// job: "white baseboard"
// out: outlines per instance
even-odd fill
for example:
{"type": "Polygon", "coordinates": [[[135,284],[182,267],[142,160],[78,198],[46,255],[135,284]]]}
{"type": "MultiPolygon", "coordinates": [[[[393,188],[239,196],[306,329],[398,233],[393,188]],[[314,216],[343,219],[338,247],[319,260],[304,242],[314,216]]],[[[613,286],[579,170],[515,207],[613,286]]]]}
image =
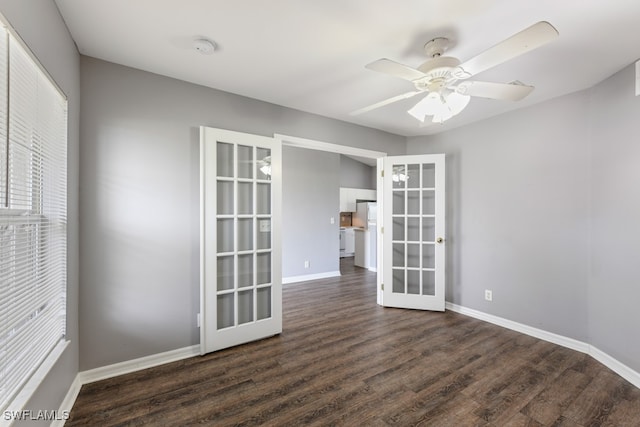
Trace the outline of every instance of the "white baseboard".
{"type": "Polygon", "coordinates": [[[568,348],[584,353],[589,355],[640,389],[640,373],[627,366],[616,359],[598,349],[590,344],[556,334],[516,322],[476,310],[457,305],[452,303],[446,302],[446,309],[471,317],[494,324],[568,348]]]}
{"type": "Polygon", "coordinates": [[[494,324],[531,336],[578,351],[585,353],[589,353],[589,345],[583,342],[556,334],[520,323],[479,311],[454,304],[446,302],[446,309],[453,311],[494,324]]]}
{"type": "Polygon", "coordinates": [[[638,388],[640,388],[640,373],[627,366],[593,346],[591,346],[589,354],[595,359],[624,378],[638,388]]]}
{"type": "MultiPolygon", "coordinates": [[[[82,385],[80,374],[77,374],[59,408],[59,414],[66,414],[70,413],[77,398],[81,389],[82,385]]],[[[51,423],[50,427],[63,427],[65,423],[65,420],[56,420],[51,423]]]]}
{"type": "Polygon", "coordinates": [[[328,272],[320,273],[305,275],[285,277],[282,279],[282,283],[285,284],[315,280],[336,277],[342,276],[341,275],[340,271],[332,271],[328,272]]]}
{"type": "MultiPolygon", "coordinates": [[[[183,348],[143,357],[102,367],[80,372],[76,376],[61,405],[59,411],[61,414],[65,411],[71,411],[81,389],[82,385],[157,366],[191,357],[200,355],[200,345],[194,345],[192,346],[183,348]]],[[[63,427],[65,423],[64,419],[52,422],[51,427],[63,427]]]]}
{"type": "Polygon", "coordinates": [[[200,355],[200,345],[195,345],[183,348],[148,356],[135,359],[110,365],[81,372],[78,374],[82,384],[86,384],[145,369],[180,360],[195,356],[200,355]]]}

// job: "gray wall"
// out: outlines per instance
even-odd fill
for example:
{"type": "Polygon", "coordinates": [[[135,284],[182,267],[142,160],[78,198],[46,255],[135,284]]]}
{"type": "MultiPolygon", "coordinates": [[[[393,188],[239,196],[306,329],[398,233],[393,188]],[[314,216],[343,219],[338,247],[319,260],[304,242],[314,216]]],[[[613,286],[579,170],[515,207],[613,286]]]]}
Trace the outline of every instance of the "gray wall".
{"type": "MultiPolygon", "coordinates": [[[[24,0],[0,0],[0,11],[24,40],[68,97],[69,116],[68,127],[68,267],[67,337],[71,342],[61,357],[25,408],[35,411],[46,409],[58,409],[78,371],[78,216],[78,184],[79,124],[80,75],[79,54],[53,1],[45,0],[25,2],[24,0]]],[[[29,423],[16,423],[23,426],[29,423]]],[[[40,426],[44,423],[33,423],[40,426]]]]}
{"type": "MultiPolygon", "coordinates": [[[[81,57],[82,126],[81,181],[81,270],[82,292],[80,298],[80,369],[85,370],[196,344],[200,341],[195,319],[199,308],[199,179],[198,126],[203,125],[269,136],[278,133],[403,155],[405,148],[405,138],[367,128],[297,111],[86,57],[81,57]]],[[[297,237],[301,246],[324,239],[326,233],[318,226],[297,237]]],[[[337,225],[338,193],[336,189],[334,211],[337,225]]],[[[290,239],[286,247],[298,247],[290,239]]],[[[288,253],[283,253],[283,259],[292,259],[288,253]]]]}
{"type": "Polygon", "coordinates": [[[638,132],[640,97],[635,97],[634,66],[629,66],[591,89],[437,136],[409,138],[408,153],[447,153],[447,230],[448,243],[447,300],[455,303],[587,342],[635,370],[640,372],[640,342],[637,329],[640,319],[637,303],[640,299],[640,274],[636,266],[640,244],[640,180],[638,132]],[[482,292],[492,288],[494,302],[484,302],[482,292]]]}
{"type": "Polygon", "coordinates": [[[340,155],[340,187],[371,189],[376,189],[376,183],[375,168],[343,155],[340,155]]]}
{"type": "Polygon", "coordinates": [[[283,256],[282,268],[284,278],[297,276],[339,271],[339,176],[340,162],[338,154],[284,146],[283,151],[283,229],[282,234],[283,256]],[[304,268],[304,260],[309,260],[309,268],[304,268]],[[334,217],[334,224],[330,223],[330,217],[334,217]]]}
{"type": "Polygon", "coordinates": [[[589,329],[591,344],[632,368],[640,373],[640,336],[638,329],[640,322],[640,272],[638,265],[640,250],[640,127],[638,123],[640,116],[640,97],[635,96],[635,75],[633,66],[629,66],[594,88],[591,101],[592,111],[590,123],[592,133],[590,148],[590,189],[591,205],[589,275],[589,329]]]}
{"type": "Polygon", "coordinates": [[[583,341],[587,340],[587,242],[588,180],[587,165],[588,95],[582,92],[435,136],[409,138],[407,153],[446,153],[447,181],[447,300],[451,302],[583,341]],[[493,302],[484,301],[484,289],[493,290],[493,302]]]}

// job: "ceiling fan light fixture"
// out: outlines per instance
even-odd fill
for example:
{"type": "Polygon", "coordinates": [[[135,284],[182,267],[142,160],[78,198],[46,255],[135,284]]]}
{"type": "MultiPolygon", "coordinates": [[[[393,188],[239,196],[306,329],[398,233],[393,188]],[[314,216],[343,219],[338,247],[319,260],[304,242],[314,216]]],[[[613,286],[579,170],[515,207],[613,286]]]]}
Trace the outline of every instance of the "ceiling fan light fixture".
{"type": "Polygon", "coordinates": [[[406,112],[408,113],[418,120],[423,122],[426,115],[433,115],[442,109],[444,101],[439,93],[435,92],[431,92],[406,112]]]}
{"type": "Polygon", "coordinates": [[[442,56],[449,46],[449,40],[441,37],[430,40],[425,46],[425,52],[430,58],[416,69],[386,58],[382,58],[367,65],[367,69],[380,72],[412,82],[416,90],[381,101],[350,113],[356,115],[421,94],[426,94],[420,101],[407,111],[411,116],[424,123],[426,116],[431,116],[433,122],[441,123],[464,111],[470,100],[470,96],[501,100],[518,101],[527,96],[534,88],[518,81],[506,84],[476,81],[464,81],[458,84],[458,80],[464,80],[549,43],[558,36],[558,31],[546,21],[541,21],[530,26],[462,63],[458,58],[442,56]]]}
{"type": "Polygon", "coordinates": [[[433,115],[432,122],[435,123],[442,123],[447,120],[448,120],[454,116],[450,109],[446,108],[447,109],[442,109],[442,111],[440,111],[433,115]]]}
{"type": "Polygon", "coordinates": [[[456,115],[466,108],[470,101],[470,96],[460,94],[454,91],[450,93],[446,96],[446,104],[450,109],[453,115],[456,115]]]}
{"type": "Polygon", "coordinates": [[[470,100],[469,96],[463,95],[452,91],[447,93],[431,92],[407,112],[418,120],[424,122],[426,116],[433,116],[432,121],[435,123],[441,123],[460,113],[468,104],[470,100]]]}

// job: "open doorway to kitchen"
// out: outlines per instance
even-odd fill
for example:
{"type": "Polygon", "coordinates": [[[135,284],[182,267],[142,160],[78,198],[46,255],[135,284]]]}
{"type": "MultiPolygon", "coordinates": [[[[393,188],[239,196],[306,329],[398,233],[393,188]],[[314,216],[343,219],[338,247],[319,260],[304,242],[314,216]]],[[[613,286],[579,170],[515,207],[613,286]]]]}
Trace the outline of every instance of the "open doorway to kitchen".
{"type": "Polygon", "coordinates": [[[341,275],[340,248],[343,232],[353,233],[353,248],[349,247],[349,259],[345,260],[350,268],[365,268],[373,272],[378,271],[376,246],[378,229],[375,222],[375,203],[378,199],[376,167],[378,160],[385,157],[386,153],[284,135],[273,135],[283,143],[283,245],[283,283],[302,282],[309,280],[322,279],[341,275]],[[360,172],[361,177],[341,177],[341,164],[360,172]],[[320,262],[330,262],[321,266],[314,262],[313,255],[306,256],[305,252],[322,254],[320,262]],[[287,185],[296,194],[287,198],[287,185]],[[326,194],[327,188],[333,188],[330,198],[326,194]],[[340,198],[340,191],[350,193],[340,198]],[[304,221],[306,228],[299,226],[304,221]],[[369,213],[363,208],[369,208],[369,213]]]}
{"type": "Polygon", "coordinates": [[[350,263],[356,268],[363,268],[375,272],[377,268],[376,240],[375,236],[376,230],[377,194],[376,163],[375,159],[353,158],[347,155],[339,154],[340,168],[339,178],[340,214],[340,271],[344,274],[343,267],[350,263]]]}

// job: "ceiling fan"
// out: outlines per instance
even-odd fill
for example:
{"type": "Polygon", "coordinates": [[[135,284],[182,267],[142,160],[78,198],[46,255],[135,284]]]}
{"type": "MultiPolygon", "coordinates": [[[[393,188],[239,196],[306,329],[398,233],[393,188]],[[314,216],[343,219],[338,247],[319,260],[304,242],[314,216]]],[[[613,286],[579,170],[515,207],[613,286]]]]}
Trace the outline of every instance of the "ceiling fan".
{"type": "Polygon", "coordinates": [[[445,38],[435,38],[426,43],[424,47],[425,53],[431,58],[415,69],[385,58],[369,63],[366,68],[404,79],[413,83],[416,90],[399,95],[351,112],[350,115],[357,115],[421,94],[427,95],[407,112],[423,123],[427,116],[432,116],[431,122],[442,123],[459,113],[468,105],[471,96],[502,100],[518,101],[527,96],[534,88],[517,81],[509,83],[499,83],[465,80],[475,75],[548,43],[558,36],[558,32],[549,22],[541,21],[506,39],[463,63],[455,57],[442,56],[449,46],[449,40],[445,38]]]}

